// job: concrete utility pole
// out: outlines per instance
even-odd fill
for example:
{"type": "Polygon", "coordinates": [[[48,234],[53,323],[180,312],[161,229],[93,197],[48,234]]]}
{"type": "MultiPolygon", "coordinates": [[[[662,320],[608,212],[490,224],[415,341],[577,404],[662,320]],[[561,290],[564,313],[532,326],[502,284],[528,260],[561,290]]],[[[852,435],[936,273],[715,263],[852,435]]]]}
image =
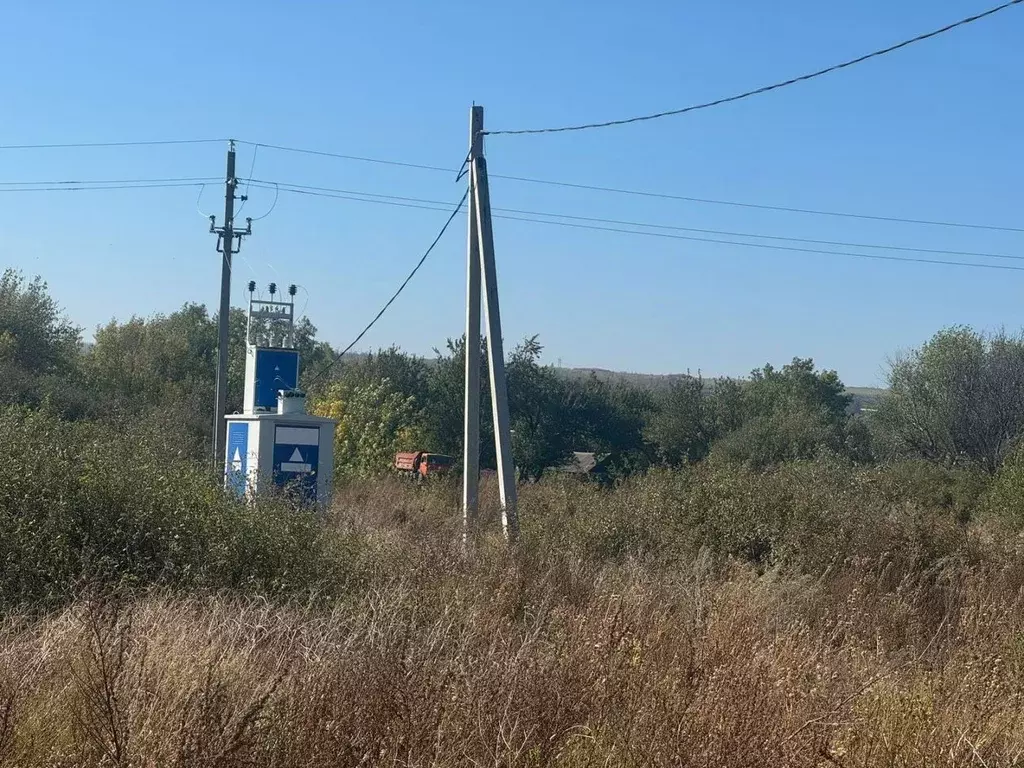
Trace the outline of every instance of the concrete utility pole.
{"type": "MultiPolygon", "coordinates": [[[[488,326],[487,335],[490,386],[497,458],[497,464],[503,528],[509,542],[516,542],[519,537],[514,461],[512,456],[510,424],[497,282],[487,168],[483,154],[480,150],[470,159],[470,173],[473,196],[471,203],[471,221],[475,209],[480,264],[488,326]]],[[[480,118],[482,126],[482,107],[480,118]]]]}
{"type": "Polygon", "coordinates": [[[225,460],[226,423],[224,417],[226,413],[228,377],[228,353],[232,255],[239,251],[242,237],[251,233],[251,219],[246,218],[247,226],[245,231],[236,231],[234,227],[234,206],[237,181],[235,174],[235,142],[230,140],[227,155],[224,226],[215,227],[215,217],[211,216],[210,232],[218,235],[216,250],[222,254],[221,287],[219,312],[218,365],[216,380],[216,402],[214,420],[214,449],[213,458],[215,467],[225,460]]]}
{"type": "MultiPolygon", "coordinates": [[[[478,503],[480,447],[480,352],[481,296],[480,256],[475,198],[474,174],[470,171],[467,175],[469,186],[469,201],[467,257],[467,302],[465,344],[465,376],[463,462],[463,511],[464,517],[463,540],[465,547],[471,529],[476,523],[478,503]]],[[[472,106],[470,121],[470,147],[468,163],[472,163],[475,157],[482,154],[483,107],[472,106]]]]}

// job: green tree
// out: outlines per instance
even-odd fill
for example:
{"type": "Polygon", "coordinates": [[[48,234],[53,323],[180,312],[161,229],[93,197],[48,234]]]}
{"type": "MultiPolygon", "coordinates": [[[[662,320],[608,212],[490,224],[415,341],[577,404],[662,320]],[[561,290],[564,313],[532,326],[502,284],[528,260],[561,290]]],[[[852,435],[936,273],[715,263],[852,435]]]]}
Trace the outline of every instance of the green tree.
{"type": "Polygon", "coordinates": [[[913,456],[949,464],[975,462],[989,472],[995,472],[1018,442],[1024,425],[1024,338],[1003,333],[984,335],[966,327],[953,327],[940,332],[920,348],[897,357],[891,362],[888,376],[889,393],[879,404],[871,421],[881,449],[887,455],[913,456]]]}
{"type": "Polygon", "coordinates": [[[17,270],[7,269],[0,275],[0,403],[38,406],[46,399],[60,400],[58,408],[79,410],[77,371],[81,346],[81,330],[69,321],[56,301],[49,295],[47,285],[38,276],[29,281],[17,270]]]}
{"type": "Polygon", "coordinates": [[[317,340],[318,329],[308,317],[303,316],[295,322],[295,342],[300,354],[300,358],[303,372],[314,374],[320,371],[327,364],[333,360],[335,352],[329,343],[317,340]]]}
{"type": "MultiPolygon", "coordinates": [[[[198,457],[206,453],[211,437],[218,336],[216,322],[201,304],[187,304],[174,313],[146,318],[133,317],[124,322],[112,321],[96,330],[95,343],[84,361],[84,369],[91,389],[98,401],[103,419],[128,422],[145,421],[157,424],[188,454],[198,457]]],[[[231,317],[232,342],[229,364],[229,409],[240,409],[244,361],[244,317],[236,310],[231,317]]]]}
{"type": "Polygon", "coordinates": [[[716,434],[727,434],[740,428],[746,419],[744,403],[744,391],[746,382],[730,378],[724,378],[715,381],[711,395],[710,409],[716,434]]]}
{"type": "Polygon", "coordinates": [[[795,358],[792,362],[777,370],[767,363],[763,369],[752,371],[750,383],[744,393],[748,409],[755,413],[766,413],[782,408],[815,410],[819,412],[825,420],[832,424],[842,424],[845,420],[852,397],[845,392],[845,387],[835,371],[816,371],[812,359],[795,358]]]}
{"type": "Polygon", "coordinates": [[[216,364],[217,330],[205,307],[197,304],[188,304],[169,316],[159,315],[149,318],[133,317],[124,322],[112,321],[97,330],[95,336],[96,341],[86,360],[86,370],[95,389],[113,401],[137,407],[180,405],[189,395],[211,401],[214,369],[216,364]]]}
{"type": "Polygon", "coordinates": [[[796,358],[779,370],[768,364],[752,373],[750,379],[738,387],[726,386],[716,397],[719,401],[714,407],[719,423],[717,430],[720,436],[713,446],[713,454],[724,460],[762,467],[790,460],[812,458],[822,450],[840,453],[846,452],[850,397],[835,371],[816,371],[813,360],[796,358]]]}
{"type": "Polygon", "coordinates": [[[585,434],[584,408],[582,400],[552,368],[539,365],[539,359],[543,348],[535,336],[524,341],[514,349],[506,367],[513,454],[518,471],[527,477],[538,478],[548,467],[564,465],[579,446],[579,438],[585,434]]]}
{"type": "Polygon", "coordinates": [[[358,383],[346,380],[336,381],[314,398],[311,409],[313,413],[335,419],[337,423],[335,434],[335,470],[339,477],[372,477],[390,471],[397,451],[418,449],[422,441],[422,426],[415,399],[394,391],[387,378],[374,382],[358,383]]]}
{"type": "MultiPolygon", "coordinates": [[[[582,379],[563,376],[552,367],[540,365],[542,346],[535,337],[525,340],[513,350],[506,364],[507,382],[514,457],[520,473],[527,477],[539,477],[548,468],[564,464],[574,450],[613,453],[622,472],[646,467],[650,464],[649,445],[644,441],[642,430],[644,417],[653,406],[650,394],[625,385],[611,387],[593,376],[582,379]]],[[[438,350],[426,373],[427,391],[423,409],[426,440],[431,449],[457,456],[462,454],[464,403],[465,339],[449,340],[444,353],[438,350]]],[[[495,458],[486,344],[481,341],[481,467],[495,468],[495,458]]]]}
{"type": "MultiPolygon", "coordinates": [[[[124,322],[112,321],[96,330],[95,343],[82,362],[89,389],[100,402],[99,411],[109,418],[132,420],[146,419],[158,423],[178,440],[185,452],[198,456],[205,455],[211,439],[218,351],[218,320],[203,304],[189,303],[169,315],[158,314],[147,318],[133,317],[124,322]]],[[[238,308],[231,308],[229,320],[228,413],[242,410],[246,359],[246,313],[238,308]]],[[[300,352],[303,375],[332,354],[329,346],[315,340],[316,329],[306,317],[296,323],[296,344],[300,352]]]]}
{"type": "Polygon", "coordinates": [[[647,435],[657,447],[658,456],[663,463],[673,466],[700,461],[708,455],[716,432],[712,402],[705,392],[705,385],[702,377],[686,375],[670,381],[668,390],[658,398],[656,411],[650,416],[647,426],[647,435]]]}
{"type": "MultiPolygon", "coordinates": [[[[426,378],[427,392],[424,404],[425,439],[430,450],[461,457],[463,450],[465,370],[465,337],[456,340],[448,339],[445,351],[435,350],[436,357],[428,368],[426,378]]],[[[480,426],[481,466],[494,468],[495,456],[491,415],[491,402],[488,381],[486,344],[481,340],[480,369],[481,392],[480,396],[481,412],[480,426]]]]}
{"type": "Polygon", "coordinates": [[[622,476],[648,468],[656,456],[654,444],[645,436],[645,424],[655,411],[655,402],[651,393],[624,382],[610,385],[592,374],[583,379],[570,378],[567,382],[570,400],[576,413],[574,443],[577,450],[591,451],[608,456],[606,463],[615,474],[622,476]]]}
{"type": "Polygon", "coordinates": [[[425,399],[428,387],[426,365],[422,358],[402,352],[398,347],[392,347],[345,360],[331,371],[333,375],[331,381],[344,381],[351,385],[364,385],[388,380],[390,390],[415,399],[421,404],[425,399]]]}

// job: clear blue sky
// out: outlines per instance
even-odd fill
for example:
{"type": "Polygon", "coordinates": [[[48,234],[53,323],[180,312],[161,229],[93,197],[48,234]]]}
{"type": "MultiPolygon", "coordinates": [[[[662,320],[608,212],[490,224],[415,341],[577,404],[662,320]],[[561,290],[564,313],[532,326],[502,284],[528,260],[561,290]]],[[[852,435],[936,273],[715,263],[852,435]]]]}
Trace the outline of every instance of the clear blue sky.
{"type": "MultiPolygon", "coordinates": [[[[228,137],[456,168],[466,153],[468,106],[485,105],[487,127],[497,130],[606,119],[685,106],[802,73],[903,39],[988,7],[983,0],[712,2],[419,2],[359,3],[195,2],[170,3],[6,3],[0,35],[0,144],[228,137]]],[[[768,204],[1024,226],[1024,6],[818,81],[699,113],[614,129],[564,135],[489,138],[486,147],[491,172],[768,204]]],[[[852,385],[878,384],[886,357],[953,323],[1016,330],[1022,325],[1024,273],[874,261],[607,233],[497,220],[496,245],[506,343],[539,333],[549,362],[647,372],[701,370],[708,375],[740,375],[761,364],[809,355],[852,385]]],[[[172,311],[188,300],[216,305],[220,265],[192,188],[119,191],[0,193],[0,263],[43,275],[71,317],[89,331],[110,319],[172,311]]],[[[270,216],[256,223],[235,269],[236,304],[248,279],[299,283],[309,291],[308,313],[325,339],[342,346],[358,332],[416,261],[445,218],[443,213],[283,194],[270,216]]],[[[1024,234],[901,225],[620,196],[494,180],[494,206],[789,236],[1024,255],[1024,234]]],[[[222,176],[225,146],[0,151],[0,181],[222,176]]],[[[461,218],[402,297],[366,339],[366,348],[390,345],[425,354],[463,331],[466,226],[461,218]]],[[[451,175],[260,150],[256,178],[451,201],[462,194],[451,175]]],[[[244,215],[258,216],[270,207],[274,192],[254,190],[244,215]]],[[[212,186],[199,201],[203,212],[222,212],[222,187],[212,186]]],[[[241,146],[237,171],[248,176],[252,147],[241,146]]]]}

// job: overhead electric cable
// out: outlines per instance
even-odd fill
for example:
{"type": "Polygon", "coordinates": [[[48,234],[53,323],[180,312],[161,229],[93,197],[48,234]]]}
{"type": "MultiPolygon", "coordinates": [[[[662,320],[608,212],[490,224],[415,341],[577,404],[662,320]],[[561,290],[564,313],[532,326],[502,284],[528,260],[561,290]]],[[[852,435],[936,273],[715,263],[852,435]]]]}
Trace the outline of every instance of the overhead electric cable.
{"type": "MultiPolygon", "coordinates": [[[[490,178],[574,189],[678,201],[813,215],[941,227],[1024,233],[1024,228],[1008,226],[944,220],[936,220],[866,214],[852,212],[805,208],[699,197],[546,179],[504,174],[490,174],[490,178]]],[[[342,154],[324,151],[263,144],[258,145],[263,147],[281,149],[286,151],[347,160],[433,171],[448,174],[457,173],[454,168],[342,154]]]]}
{"type": "Polygon", "coordinates": [[[1024,271],[1024,267],[1018,267],[1001,264],[990,264],[909,257],[903,257],[827,250],[736,241],[730,241],[658,232],[631,230],[568,222],[502,215],[494,215],[495,218],[545,224],[575,228],[672,239],[783,251],[865,258],[879,260],[907,262],[1015,271],[1024,271]]]}
{"type": "Polygon", "coordinates": [[[227,142],[229,139],[183,139],[179,140],[124,141],[114,142],[87,142],[65,143],[6,145],[0,145],[0,150],[27,150],[50,149],[81,148],[126,147],[199,144],[227,142]]]}
{"type": "Polygon", "coordinates": [[[0,186],[50,186],[73,185],[94,185],[150,183],[201,182],[211,183],[218,180],[218,177],[173,177],[169,178],[119,179],[92,179],[70,180],[40,180],[18,181],[0,181],[0,186]]]}
{"type": "Polygon", "coordinates": [[[274,188],[275,193],[273,201],[269,209],[264,213],[257,217],[251,218],[251,221],[259,221],[268,217],[275,209],[279,199],[280,190],[279,186],[275,184],[273,188],[274,188]]]}
{"type": "MultiPolygon", "coordinates": [[[[1024,260],[1024,256],[988,252],[939,249],[884,244],[815,239],[811,238],[700,228],[597,217],[580,216],[570,214],[499,207],[493,207],[492,211],[530,216],[551,217],[593,223],[728,236],[804,243],[808,244],[917,253],[1015,260],[1024,260]]],[[[294,184],[289,182],[272,182],[261,180],[253,180],[258,187],[265,188],[272,184],[274,189],[296,193],[332,193],[321,195],[345,199],[360,200],[372,198],[420,204],[414,207],[427,206],[447,206],[446,202],[434,200],[350,190],[294,184]]]]}
{"type": "Polygon", "coordinates": [[[68,192],[136,189],[148,189],[182,187],[202,187],[204,182],[189,182],[157,183],[96,185],[80,185],[68,184],[59,186],[43,187],[0,187],[0,193],[39,192],[68,192]]]}
{"type": "Polygon", "coordinates": [[[455,173],[454,169],[436,166],[389,160],[351,155],[324,151],[263,143],[240,141],[236,143],[286,152],[303,154],[376,164],[442,172],[447,173],[455,173]]]}
{"type": "MultiPolygon", "coordinates": [[[[381,196],[364,197],[357,194],[337,194],[326,192],[315,191],[298,188],[291,188],[279,184],[279,191],[295,194],[316,197],[382,204],[397,207],[425,210],[440,211],[448,210],[447,206],[442,209],[440,201],[435,204],[420,204],[399,202],[389,199],[376,199],[381,196]]],[[[263,189],[273,189],[271,185],[254,181],[252,186],[263,189]]]]}
{"type": "Polygon", "coordinates": [[[394,293],[375,316],[347,347],[343,350],[308,383],[307,388],[311,388],[315,383],[319,381],[356,345],[384,314],[403,291],[428,258],[462,208],[468,196],[467,190],[438,233],[412,270],[394,293]]]}
{"type": "Polygon", "coordinates": [[[491,177],[521,182],[652,198],[784,212],[824,216],[850,218],[877,221],[954,228],[961,228],[1007,232],[1024,233],[1024,228],[942,220],[931,220],[889,216],[874,215],[818,209],[812,209],[677,195],[673,194],[628,189],[507,175],[491,174],[491,177]]]}
{"type": "Polygon", "coordinates": [[[253,150],[246,188],[242,196],[242,201],[239,209],[235,212],[236,216],[241,213],[248,201],[249,190],[253,175],[259,147],[259,145],[254,145],[253,150]]]}
{"type": "Polygon", "coordinates": [[[1010,0],[998,6],[939,28],[876,51],[809,73],[737,94],[707,102],[676,109],[650,114],[621,119],[575,125],[556,127],[512,130],[482,131],[483,135],[520,135],[570,132],[624,125],[688,113],[738,101],[807,81],[835,72],[896,51],[916,43],[924,41],[998,13],[1020,3],[1024,0],[1010,0]]]}
{"type": "MultiPolygon", "coordinates": [[[[854,257],[897,262],[920,263],[947,266],[1016,271],[1024,271],[1024,267],[1018,267],[1001,264],[991,264],[911,257],[905,257],[797,247],[689,236],[661,232],[643,231],[537,218],[495,213],[492,218],[567,227],[578,229],[655,237],[713,244],[766,249],[776,251],[806,253],[835,256],[854,257]]],[[[281,191],[328,198],[348,200],[399,207],[429,210],[443,210],[434,205],[434,201],[425,201],[421,204],[372,197],[360,197],[356,195],[341,195],[303,190],[293,190],[281,185],[281,191]]],[[[1024,257],[991,254],[999,258],[1019,259],[1024,257]]]]}

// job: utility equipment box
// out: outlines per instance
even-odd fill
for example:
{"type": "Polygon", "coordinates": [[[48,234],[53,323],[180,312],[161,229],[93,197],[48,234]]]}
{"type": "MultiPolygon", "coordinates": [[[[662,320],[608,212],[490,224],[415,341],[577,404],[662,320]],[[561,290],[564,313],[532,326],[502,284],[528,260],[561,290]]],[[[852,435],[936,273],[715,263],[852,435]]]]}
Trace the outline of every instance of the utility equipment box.
{"type": "MultiPolygon", "coordinates": [[[[247,322],[245,382],[243,413],[228,415],[225,463],[225,485],[241,497],[252,499],[258,493],[274,490],[283,491],[302,505],[328,506],[332,492],[334,420],[307,414],[305,410],[305,394],[298,389],[299,356],[294,335],[294,290],[293,286],[289,291],[291,302],[273,301],[273,289],[270,302],[250,298],[247,322]]],[[[250,282],[250,294],[255,285],[250,282]]]]}

